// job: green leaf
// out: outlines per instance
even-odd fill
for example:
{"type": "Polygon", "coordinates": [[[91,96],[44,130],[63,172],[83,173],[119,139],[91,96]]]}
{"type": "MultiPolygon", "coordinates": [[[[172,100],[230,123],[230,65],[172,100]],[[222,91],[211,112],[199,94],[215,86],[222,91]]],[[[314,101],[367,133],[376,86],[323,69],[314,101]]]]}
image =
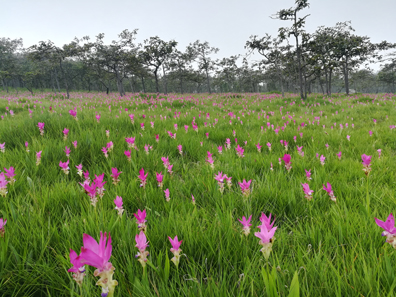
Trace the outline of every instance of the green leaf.
{"type": "Polygon", "coordinates": [[[291,297],[298,297],[300,296],[299,291],[299,283],[297,270],[294,274],[291,284],[289,294],[288,296],[291,297]]]}

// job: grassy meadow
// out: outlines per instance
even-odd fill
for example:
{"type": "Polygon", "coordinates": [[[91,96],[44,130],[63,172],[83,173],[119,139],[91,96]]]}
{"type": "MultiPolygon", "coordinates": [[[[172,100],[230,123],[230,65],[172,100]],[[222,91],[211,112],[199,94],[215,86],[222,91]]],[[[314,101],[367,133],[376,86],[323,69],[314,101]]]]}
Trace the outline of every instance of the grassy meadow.
{"type": "Polygon", "coordinates": [[[163,95],[130,93],[121,98],[116,94],[76,93],[66,100],[62,94],[39,93],[33,97],[28,94],[0,94],[0,144],[5,143],[4,152],[0,152],[0,169],[14,167],[16,181],[7,183],[7,194],[0,198],[0,217],[7,220],[0,242],[0,296],[100,296],[101,288],[95,285],[99,278],[94,275],[94,267],[85,264],[86,274],[80,287],[73,278],[69,256],[70,248],[80,254],[84,232],[99,241],[100,231],[111,233],[112,249],[110,261],[115,269],[113,278],[119,282],[113,296],[393,296],[396,285],[396,251],[381,235],[383,230],[375,223],[375,217],[383,221],[396,209],[395,190],[396,94],[334,95],[330,98],[316,93],[303,102],[296,94],[289,94],[283,98],[277,94],[173,94],[163,95]],[[265,259],[257,236],[261,213],[275,217],[276,230],[269,259],[265,259]],[[140,231],[134,214],[146,209],[147,262],[144,269],[136,257],[135,237],[140,231]],[[104,194],[94,206],[82,185],[85,179],[76,172],[80,163],[84,172],[88,170],[91,181],[104,172],[104,194]],[[168,237],[182,239],[179,267],[172,262],[171,244],[168,237]],[[220,191],[221,186],[214,178],[219,171],[231,178],[232,186],[220,191]],[[371,156],[371,173],[366,177],[360,157],[364,154],[371,156]],[[252,216],[250,233],[246,236],[239,218],[252,216]],[[308,183],[313,193],[310,202],[305,198],[302,183],[308,183]],[[114,202],[117,196],[122,197],[124,213],[119,215],[114,202]],[[243,194],[238,182],[251,181],[249,194],[243,194]],[[112,167],[122,171],[117,185],[112,182],[112,167]],[[329,199],[329,195],[322,187],[331,183],[336,202],[329,199]],[[140,187],[139,171],[143,168],[147,178],[145,187],[140,187]],[[287,170],[282,159],[286,153],[291,156],[291,169],[287,170]],[[69,173],[65,174],[58,163],[69,160],[69,173]],[[169,157],[172,174],[164,167],[162,157],[169,157]],[[163,174],[163,188],[158,187],[156,172],[163,174]],[[125,138],[135,137],[134,148],[129,148],[125,138]],[[106,157],[102,150],[111,141],[113,145],[106,157]],[[243,157],[238,156],[236,149],[238,145],[244,149],[243,157]],[[208,161],[208,151],[212,154],[214,169],[208,161]],[[42,136],[37,123],[45,123],[42,136]],[[41,162],[38,166],[36,153],[41,151],[41,162]],[[311,170],[311,180],[307,181],[306,170],[311,170]],[[65,146],[71,150],[70,157],[66,157],[65,146]],[[229,137],[231,149],[224,147],[229,137]],[[69,131],[66,140],[63,132],[66,127],[69,131]],[[169,202],[163,192],[169,189],[169,202]],[[281,141],[288,142],[286,151],[281,141]],[[303,156],[296,149],[302,146],[303,156]],[[73,109],[78,120],[70,114],[73,109]],[[131,154],[129,162],[125,150],[131,154]],[[322,166],[320,158],[326,157],[322,166]]]}

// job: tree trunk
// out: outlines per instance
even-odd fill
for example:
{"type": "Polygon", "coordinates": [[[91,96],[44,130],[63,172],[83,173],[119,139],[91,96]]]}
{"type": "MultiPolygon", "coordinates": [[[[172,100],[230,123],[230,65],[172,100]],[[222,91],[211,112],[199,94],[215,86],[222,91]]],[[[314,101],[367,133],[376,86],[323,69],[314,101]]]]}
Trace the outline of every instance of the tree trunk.
{"type": "Polygon", "coordinates": [[[60,93],[61,92],[60,89],[60,85],[58,80],[57,71],[55,67],[54,72],[54,74],[55,80],[57,84],[58,92],[60,93]]]}
{"type": "Polygon", "coordinates": [[[62,75],[64,79],[65,86],[66,88],[67,98],[68,100],[70,96],[69,95],[69,87],[67,82],[67,78],[65,74],[64,70],[62,66],[62,60],[59,61],[61,62],[59,62],[62,75]]]}
{"type": "Polygon", "coordinates": [[[331,91],[332,83],[332,70],[330,67],[329,76],[329,91],[328,93],[330,97],[332,94],[332,89],[331,91]]]}
{"type": "Polygon", "coordinates": [[[294,33],[296,41],[297,56],[298,62],[299,77],[300,91],[300,95],[301,99],[304,99],[303,88],[303,80],[302,73],[301,60],[301,56],[300,49],[298,41],[297,22],[297,15],[296,17],[297,11],[295,11],[294,16],[295,31],[294,33]]]}
{"type": "Polygon", "coordinates": [[[156,89],[156,93],[159,94],[159,88],[158,79],[157,70],[158,70],[157,68],[154,72],[155,77],[156,89]]]}
{"type": "Polygon", "coordinates": [[[210,83],[209,78],[208,71],[209,70],[205,69],[207,79],[207,83],[209,92],[210,95],[211,93],[210,83]]]}
{"type": "Polygon", "coordinates": [[[146,93],[146,91],[144,79],[143,75],[142,74],[141,78],[143,90],[144,93],[146,93]]]}
{"type": "Polygon", "coordinates": [[[168,92],[167,87],[167,80],[165,70],[164,64],[162,67],[164,78],[164,84],[165,94],[169,93],[168,92]]]}
{"type": "Polygon", "coordinates": [[[345,59],[344,70],[344,76],[345,84],[346,94],[349,95],[349,87],[348,70],[348,57],[347,55],[345,59]]]}

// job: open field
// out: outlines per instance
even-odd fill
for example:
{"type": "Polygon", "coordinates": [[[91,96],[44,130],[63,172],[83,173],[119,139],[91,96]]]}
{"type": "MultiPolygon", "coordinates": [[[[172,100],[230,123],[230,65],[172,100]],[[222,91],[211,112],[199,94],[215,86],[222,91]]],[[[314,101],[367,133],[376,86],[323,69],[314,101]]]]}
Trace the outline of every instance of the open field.
{"type": "Polygon", "coordinates": [[[343,296],[392,296],[396,283],[396,250],[380,236],[383,230],[375,223],[375,217],[383,221],[396,209],[395,194],[396,94],[334,95],[331,99],[318,94],[303,101],[291,93],[282,99],[278,94],[225,94],[161,95],[127,94],[122,98],[115,94],[71,93],[71,100],[48,93],[13,95],[2,93],[0,97],[0,144],[6,143],[0,155],[1,170],[15,167],[15,182],[8,178],[6,193],[0,200],[0,217],[7,220],[0,242],[0,296],[99,296],[102,289],[94,284],[100,279],[85,257],[85,275],[80,288],[69,270],[72,266],[69,257],[70,248],[80,254],[85,232],[98,241],[101,231],[111,233],[112,249],[110,261],[115,269],[113,277],[118,283],[113,296],[300,296],[343,296]],[[147,261],[144,268],[135,256],[138,252],[134,236],[141,234],[134,213],[147,210],[145,233],[149,242],[147,261]],[[264,233],[271,228],[259,228],[262,213],[275,219],[273,227],[277,226],[274,237],[264,248],[272,244],[272,250],[266,260],[256,232],[264,233]],[[182,239],[178,269],[172,261],[171,244],[167,237],[182,239]],[[91,183],[85,185],[87,191],[95,178],[97,182],[90,195],[84,190],[84,175],[79,176],[77,167],[80,163],[84,172],[88,170],[91,183]],[[252,215],[250,233],[245,236],[240,219],[252,215]],[[371,156],[371,172],[366,176],[362,162],[362,154],[371,156]],[[117,196],[122,197],[124,212],[118,211],[114,202],[117,196]],[[224,178],[215,179],[219,171],[232,178],[230,188],[224,178]],[[113,183],[112,168],[122,171],[117,182],[113,183]],[[291,166],[280,160],[286,154],[291,155],[291,166]],[[162,188],[158,186],[156,172],[163,174],[162,188]],[[244,181],[252,183],[243,191],[238,183],[244,181]],[[333,194],[322,189],[331,183],[333,194]],[[302,191],[306,182],[313,193],[302,191]],[[307,180],[306,170],[311,170],[311,180],[307,180]],[[69,162],[62,171],[60,162],[69,162]],[[66,156],[65,147],[70,149],[70,158],[66,156]],[[38,163],[37,154],[41,150],[41,159],[38,163]],[[138,172],[143,168],[146,178],[138,172]],[[225,147],[230,138],[230,150],[225,147]],[[105,174],[101,184],[99,176],[105,174]],[[102,184],[104,196],[100,197],[102,184]]]}

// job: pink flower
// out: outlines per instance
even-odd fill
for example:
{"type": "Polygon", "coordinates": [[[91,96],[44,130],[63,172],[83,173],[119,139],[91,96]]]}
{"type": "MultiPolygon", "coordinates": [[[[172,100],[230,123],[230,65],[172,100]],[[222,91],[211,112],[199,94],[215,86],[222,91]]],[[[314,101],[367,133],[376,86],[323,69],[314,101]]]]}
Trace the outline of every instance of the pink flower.
{"type": "Polygon", "coordinates": [[[143,231],[139,231],[141,232],[135,236],[135,239],[136,243],[135,247],[137,247],[139,251],[136,256],[136,257],[140,259],[137,260],[141,263],[142,267],[145,267],[146,265],[148,253],[149,252],[145,250],[148,246],[148,244],[146,236],[144,232],[143,231]]]}
{"type": "Polygon", "coordinates": [[[174,239],[168,236],[168,238],[172,246],[173,247],[169,250],[173,253],[174,257],[170,260],[174,263],[177,268],[180,260],[180,254],[181,250],[180,248],[182,241],[178,241],[178,237],[176,235],[174,239]]]}
{"type": "Polygon", "coordinates": [[[336,201],[336,197],[334,195],[331,184],[328,181],[327,186],[327,188],[324,184],[323,186],[323,190],[325,190],[328,194],[330,198],[330,200],[334,201],[335,203],[336,201]]]}
{"type": "Polygon", "coordinates": [[[115,198],[114,202],[116,206],[115,208],[118,212],[118,215],[121,216],[122,216],[123,210],[124,212],[123,205],[122,197],[118,196],[116,196],[116,200],[115,198]]]}
{"type": "Polygon", "coordinates": [[[195,205],[195,197],[192,195],[191,194],[192,198],[192,204],[195,205]]]}
{"type": "Polygon", "coordinates": [[[373,156],[366,155],[364,154],[361,156],[362,160],[363,170],[367,176],[370,173],[371,169],[371,157],[373,156]]]}
{"type": "Polygon", "coordinates": [[[105,157],[108,158],[108,151],[106,147],[102,147],[102,149],[101,149],[104,154],[105,157]]]}
{"type": "Polygon", "coordinates": [[[375,219],[376,224],[384,230],[383,236],[385,235],[384,233],[392,234],[396,234],[395,221],[392,213],[390,213],[386,221],[382,221],[376,218],[375,219]]]}
{"type": "Polygon", "coordinates": [[[261,150],[262,146],[258,143],[256,146],[259,153],[261,152],[261,150]]]}
{"type": "Polygon", "coordinates": [[[208,162],[213,170],[214,167],[214,161],[212,157],[212,155],[208,150],[207,155],[206,162],[208,162]]]}
{"type": "Polygon", "coordinates": [[[144,171],[143,167],[139,172],[139,176],[138,177],[141,181],[141,185],[139,186],[145,188],[147,176],[148,176],[148,173],[145,174],[144,171]]]}
{"type": "Polygon", "coordinates": [[[238,143],[236,150],[238,157],[239,157],[243,158],[244,156],[244,150],[238,143]]]}
{"type": "Polygon", "coordinates": [[[255,236],[259,238],[260,240],[259,244],[263,246],[261,250],[266,260],[267,258],[268,260],[271,250],[272,250],[272,246],[274,234],[277,228],[278,227],[268,228],[266,224],[262,224],[262,225],[258,227],[260,228],[260,232],[255,232],[255,236]]]}
{"type": "Polygon", "coordinates": [[[172,175],[173,171],[172,172],[173,165],[169,164],[167,167],[167,170],[170,175],[172,175]]]}
{"type": "Polygon", "coordinates": [[[159,142],[159,134],[158,134],[156,135],[155,136],[156,142],[159,142]]]}
{"type": "Polygon", "coordinates": [[[6,172],[5,176],[9,179],[9,183],[12,184],[14,184],[16,180],[15,181],[14,175],[15,177],[15,168],[11,166],[9,169],[8,169],[4,167],[4,171],[6,172]]]}
{"type": "Polygon", "coordinates": [[[342,154],[341,150],[340,152],[336,154],[339,159],[340,160],[341,160],[342,154]]]}
{"type": "Polygon", "coordinates": [[[129,138],[125,138],[126,142],[127,142],[128,148],[134,148],[135,146],[135,137],[131,137],[129,138]]]}
{"type": "Polygon", "coordinates": [[[66,153],[66,157],[69,158],[70,156],[71,151],[70,148],[69,149],[66,145],[64,152],[66,153]]]}
{"type": "Polygon", "coordinates": [[[25,142],[26,152],[29,152],[28,145],[29,145],[28,142],[25,142]]]}
{"type": "Polygon", "coordinates": [[[282,159],[283,160],[285,164],[285,168],[289,171],[290,171],[292,167],[291,164],[291,156],[289,154],[285,154],[282,159]]]}
{"type": "Polygon", "coordinates": [[[248,197],[250,194],[250,185],[252,180],[249,180],[247,183],[245,179],[243,179],[243,182],[238,182],[239,185],[241,189],[243,196],[248,197]]]}
{"type": "Polygon", "coordinates": [[[64,128],[63,132],[64,136],[65,141],[66,140],[69,132],[69,129],[65,128],[64,128]]]}
{"type": "Polygon", "coordinates": [[[113,265],[109,262],[110,256],[111,258],[112,249],[110,233],[108,233],[108,239],[107,236],[107,232],[104,233],[100,232],[100,238],[99,243],[93,238],[89,235],[84,233],[83,236],[83,246],[81,249],[80,260],[82,264],[86,264],[98,269],[95,272],[96,275],[101,272],[105,270],[109,270],[113,265]]]}
{"type": "Polygon", "coordinates": [[[170,193],[169,189],[165,189],[167,190],[164,190],[166,201],[169,202],[170,200],[170,193]]]}
{"type": "Polygon", "coordinates": [[[147,222],[146,217],[146,210],[140,211],[142,210],[138,209],[137,213],[132,214],[135,216],[135,217],[137,221],[139,230],[145,232],[146,228],[146,224],[145,223],[147,222]]]}
{"type": "Polygon", "coordinates": [[[131,162],[131,151],[124,151],[125,156],[126,156],[128,161],[131,162]]]}
{"type": "Polygon", "coordinates": [[[38,151],[40,152],[36,152],[36,165],[38,166],[41,162],[41,155],[42,151],[38,151]]]}
{"type": "Polygon", "coordinates": [[[370,138],[372,135],[372,131],[369,131],[370,138]]]}
{"type": "Polygon", "coordinates": [[[250,224],[251,218],[252,220],[252,215],[250,215],[250,216],[247,220],[245,216],[242,217],[242,220],[237,219],[239,220],[238,221],[243,225],[242,233],[243,232],[247,237],[250,232],[250,226],[253,224],[250,224]]]}
{"type": "Polygon", "coordinates": [[[77,141],[73,141],[72,143],[75,149],[77,149],[77,141]]]}
{"type": "Polygon", "coordinates": [[[0,218],[0,237],[4,237],[5,232],[5,228],[4,228],[7,222],[7,219],[0,218]]]}
{"type": "Polygon", "coordinates": [[[306,177],[308,181],[312,179],[311,176],[311,169],[307,171],[305,168],[306,176],[306,177]]]}
{"type": "Polygon", "coordinates": [[[314,191],[309,188],[309,184],[305,183],[300,184],[302,185],[305,196],[305,197],[309,202],[312,198],[312,195],[314,191]]]}
{"type": "Polygon", "coordinates": [[[77,120],[77,114],[76,110],[69,110],[69,114],[74,118],[77,120]]]}
{"type": "Polygon", "coordinates": [[[83,171],[82,170],[82,166],[83,168],[82,164],[78,164],[80,165],[75,165],[75,166],[77,169],[77,174],[81,177],[82,177],[83,171]]]}
{"type": "Polygon", "coordinates": [[[180,143],[177,147],[180,155],[182,155],[183,151],[182,150],[182,146],[180,143]]]}
{"type": "Polygon", "coordinates": [[[225,174],[224,176],[222,172],[218,172],[217,176],[216,174],[214,178],[218,183],[220,192],[221,192],[222,195],[224,191],[224,180],[226,177],[226,176],[225,174]]]}
{"type": "Polygon", "coordinates": [[[377,150],[378,154],[378,158],[380,159],[381,155],[381,151],[382,153],[381,149],[379,149],[377,150]]]}
{"type": "Polygon", "coordinates": [[[347,135],[347,140],[350,141],[350,137],[351,136],[347,135]]]}
{"type": "Polygon", "coordinates": [[[119,172],[117,168],[112,168],[112,174],[111,176],[113,180],[113,184],[116,185],[117,185],[120,180],[119,181],[119,176],[122,172],[120,170],[119,172]]]}
{"type": "Polygon", "coordinates": [[[320,157],[320,162],[323,167],[325,164],[325,159],[326,159],[322,154],[320,157]]]}
{"type": "Polygon", "coordinates": [[[107,183],[103,181],[104,177],[104,173],[102,173],[102,174],[98,176],[95,173],[95,177],[94,182],[97,187],[97,193],[101,199],[104,195],[104,190],[105,192],[104,185],[107,183]]]}
{"type": "Polygon", "coordinates": [[[69,255],[70,261],[73,266],[69,269],[68,268],[68,272],[73,272],[73,278],[77,283],[77,284],[81,285],[84,277],[85,275],[85,269],[84,264],[81,263],[81,259],[74,250],[70,249],[70,253],[69,255]]]}
{"type": "Polygon", "coordinates": [[[223,148],[223,146],[218,146],[217,149],[218,149],[218,153],[221,154],[222,154],[223,148]]]}
{"type": "Polygon", "coordinates": [[[163,184],[163,177],[162,172],[158,173],[156,171],[156,176],[158,184],[158,187],[162,188],[163,184]]]}
{"type": "Polygon", "coordinates": [[[69,160],[65,161],[67,162],[62,162],[60,161],[59,165],[64,173],[67,175],[69,172],[69,160]]]}

